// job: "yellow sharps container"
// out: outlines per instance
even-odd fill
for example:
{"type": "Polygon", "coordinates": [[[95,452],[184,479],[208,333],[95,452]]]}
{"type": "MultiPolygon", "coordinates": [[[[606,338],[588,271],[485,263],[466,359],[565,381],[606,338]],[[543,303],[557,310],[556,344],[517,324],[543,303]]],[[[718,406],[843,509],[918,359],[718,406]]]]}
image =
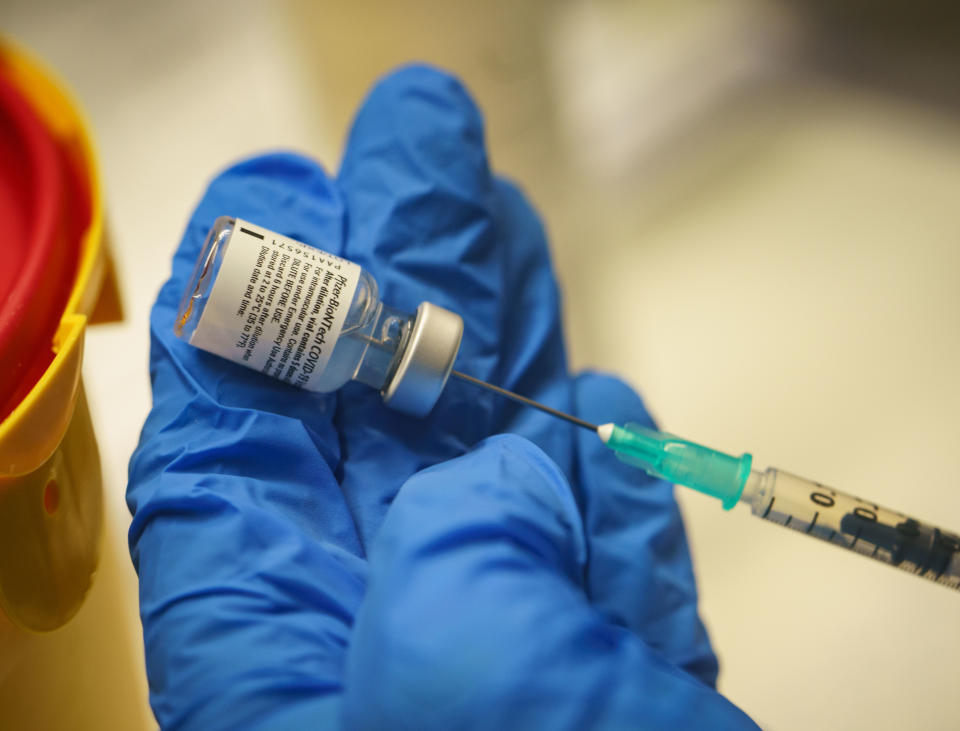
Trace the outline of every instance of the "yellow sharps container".
{"type": "Polygon", "coordinates": [[[103,230],[102,194],[91,138],[77,109],[57,82],[33,60],[0,39],[0,219],[3,223],[0,263],[0,614],[19,631],[49,631],[66,623],[80,608],[96,570],[102,519],[101,475],[97,448],[81,378],[85,326],[93,319],[116,319],[119,315],[115,287],[102,285],[113,281],[103,230]]]}

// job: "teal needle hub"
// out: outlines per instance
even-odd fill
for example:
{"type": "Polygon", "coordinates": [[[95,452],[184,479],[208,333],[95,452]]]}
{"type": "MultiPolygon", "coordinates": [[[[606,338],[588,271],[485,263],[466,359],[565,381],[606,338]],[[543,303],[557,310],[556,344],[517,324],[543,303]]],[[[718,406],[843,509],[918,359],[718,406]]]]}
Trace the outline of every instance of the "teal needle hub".
{"type": "Polygon", "coordinates": [[[633,423],[624,425],[606,424],[599,427],[597,433],[607,446],[612,449],[621,461],[642,468],[649,474],[696,490],[721,500],[724,509],[729,510],[738,502],[751,471],[752,456],[748,453],[735,457],[677,437],[633,423]]]}

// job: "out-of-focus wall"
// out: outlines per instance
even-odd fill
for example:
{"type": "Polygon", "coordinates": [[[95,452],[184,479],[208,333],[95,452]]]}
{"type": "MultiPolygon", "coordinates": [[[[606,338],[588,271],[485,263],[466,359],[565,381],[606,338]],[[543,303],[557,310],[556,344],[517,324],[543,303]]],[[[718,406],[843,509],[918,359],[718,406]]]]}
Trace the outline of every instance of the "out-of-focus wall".
{"type": "MultiPolygon", "coordinates": [[[[108,505],[104,567],[88,604],[74,623],[49,637],[31,639],[0,693],[0,725],[52,728],[149,727],[132,569],[126,555],[125,465],[148,407],[147,314],[191,208],[212,173],[236,157],[266,148],[296,146],[336,169],[350,116],[375,77],[400,62],[425,59],[461,74],[485,112],[493,166],[523,185],[545,217],[564,291],[571,363],[616,371],[638,388],[664,428],[729,451],[752,450],[758,465],[777,465],[955,529],[960,528],[959,453],[960,261],[955,205],[960,184],[960,117],[952,83],[960,69],[928,4],[905,8],[848,2],[585,2],[395,3],[375,0],[314,4],[306,0],[136,4],[111,0],[41,3],[12,0],[3,28],[61,70],[90,113],[100,143],[110,220],[127,308],[125,323],[89,331],[85,379],[101,445],[108,505]]],[[[954,593],[755,519],[741,509],[727,515],[709,499],[680,491],[701,590],[701,608],[721,660],[721,690],[768,728],[948,728],[954,725],[950,700],[960,646],[954,593]]]]}

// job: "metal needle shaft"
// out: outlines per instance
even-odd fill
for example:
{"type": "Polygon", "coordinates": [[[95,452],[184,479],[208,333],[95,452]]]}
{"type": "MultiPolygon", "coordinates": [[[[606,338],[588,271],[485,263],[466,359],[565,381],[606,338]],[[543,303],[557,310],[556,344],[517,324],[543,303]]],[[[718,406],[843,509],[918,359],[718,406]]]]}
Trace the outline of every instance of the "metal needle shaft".
{"type": "Polygon", "coordinates": [[[558,418],[565,420],[585,429],[596,432],[599,426],[571,415],[552,408],[533,400],[489,383],[460,372],[453,370],[451,375],[470,383],[487,389],[513,400],[535,408],[558,418]]]}

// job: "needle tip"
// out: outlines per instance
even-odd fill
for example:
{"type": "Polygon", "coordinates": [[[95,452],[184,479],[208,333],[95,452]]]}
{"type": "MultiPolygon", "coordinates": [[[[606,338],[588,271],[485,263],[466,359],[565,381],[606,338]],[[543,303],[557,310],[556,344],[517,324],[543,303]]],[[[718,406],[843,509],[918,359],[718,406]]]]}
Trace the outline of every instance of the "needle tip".
{"type": "Polygon", "coordinates": [[[598,426],[596,430],[599,437],[604,444],[607,444],[612,435],[615,424],[611,423],[609,423],[598,426]]]}

